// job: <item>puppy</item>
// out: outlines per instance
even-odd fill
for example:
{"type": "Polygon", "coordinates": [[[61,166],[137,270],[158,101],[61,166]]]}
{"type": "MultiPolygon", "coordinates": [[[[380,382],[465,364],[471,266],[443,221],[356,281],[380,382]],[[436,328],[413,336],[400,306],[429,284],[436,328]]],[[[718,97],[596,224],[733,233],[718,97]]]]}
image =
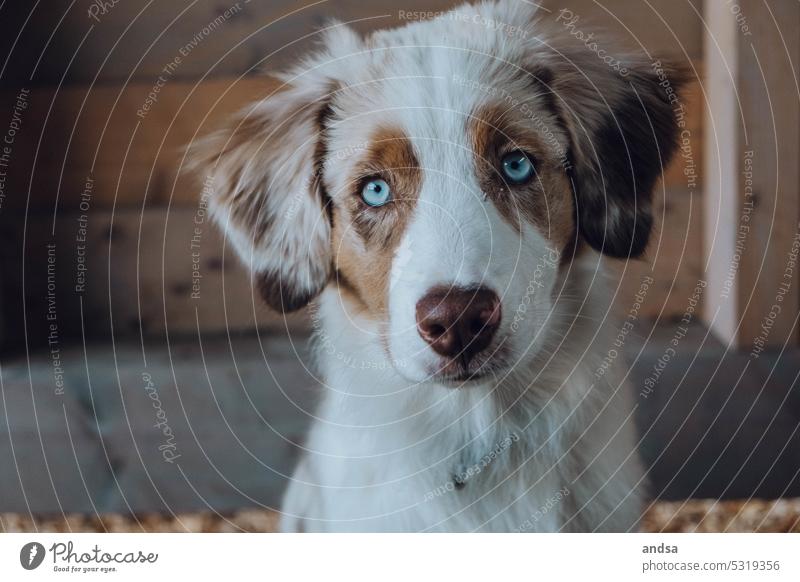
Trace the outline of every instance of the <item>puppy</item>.
{"type": "Polygon", "coordinates": [[[651,191],[675,148],[677,128],[672,109],[685,76],[681,68],[586,40],[555,14],[539,15],[526,1],[508,0],[463,6],[436,18],[361,37],[345,25],[334,22],[323,30],[322,50],[282,77],[283,89],[247,107],[229,128],[198,144],[193,165],[214,176],[211,212],[251,272],[265,303],[285,313],[313,304],[317,365],[326,384],[305,449],[283,501],[281,529],[294,531],[635,531],[642,508],[644,473],[640,465],[623,362],[607,357],[619,328],[613,320],[603,256],[624,260],[642,255],[651,232],[651,191]]]}

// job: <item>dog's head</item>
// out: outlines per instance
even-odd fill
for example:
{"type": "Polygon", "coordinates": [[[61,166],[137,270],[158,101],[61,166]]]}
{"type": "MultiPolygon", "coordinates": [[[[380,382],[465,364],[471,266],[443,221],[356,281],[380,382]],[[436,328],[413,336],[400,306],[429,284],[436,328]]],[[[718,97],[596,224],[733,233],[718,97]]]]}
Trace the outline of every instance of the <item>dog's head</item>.
{"type": "Polygon", "coordinates": [[[324,34],[324,50],[283,78],[285,88],[247,108],[229,129],[202,142],[198,159],[215,177],[212,211],[252,272],[268,305],[287,312],[303,307],[331,284],[337,284],[343,303],[375,323],[389,361],[403,360],[405,377],[458,381],[477,377],[510,363],[509,354],[535,353],[564,274],[575,254],[588,247],[615,258],[638,257],[645,249],[651,229],[651,190],[674,149],[676,129],[671,99],[684,77],[674,68],[583,41],[565,21],[543,22],[525,2],[512,0],[464,7],[438,18],[361,38],[344,25],[333,23],[324,34]]]}

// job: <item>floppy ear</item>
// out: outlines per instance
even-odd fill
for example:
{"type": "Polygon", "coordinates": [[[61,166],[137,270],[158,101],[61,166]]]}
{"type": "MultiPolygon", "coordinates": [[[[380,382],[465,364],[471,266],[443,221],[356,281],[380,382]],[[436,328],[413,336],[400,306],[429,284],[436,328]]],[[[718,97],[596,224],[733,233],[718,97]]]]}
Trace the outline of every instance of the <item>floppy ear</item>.
{"type": "Polygon", "coordinates": [[[301,84],[291,84],[284,90],[243,110],[229,127],[190,146],[190,166],[206,178],[203,197],[207,197],[211,215],[221,227],[245,264],[251,271],[265,301],[276,310],[287,312],[302,308],[325,288],[331,272],[330,223],[326,208],[327,200],[321,181],[325,126],[334,87],[330,81],[309,79],[301,84]]]}
{"type": "Polygon", "coordinates": [[[616,258],[639,257],[647,246],[653,222],[651,204],[653,188],[676,149],[678,132],[676,113],[680,111],[679,91],[688,78],[684,68],[655,60],[651,62],[615,54],[610,46],[604,54],[615,55],[604,60],[586,44],[557,48],[552,79],[553,101],[570,138],[571,174],[576,202],[576,216],[581,236],[596,250],[616,258]]]}

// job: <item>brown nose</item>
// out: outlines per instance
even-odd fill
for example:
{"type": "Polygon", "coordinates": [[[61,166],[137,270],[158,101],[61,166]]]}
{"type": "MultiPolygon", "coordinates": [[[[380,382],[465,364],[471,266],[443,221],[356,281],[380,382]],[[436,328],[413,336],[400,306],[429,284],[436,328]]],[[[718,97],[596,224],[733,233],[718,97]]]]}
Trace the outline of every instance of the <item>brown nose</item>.
{"type": "Polygon", "coordinates": [[[501,305],[498,296],[491,290],[484,288],[463,289],[442,287],[430,290],[416,305],[416,318],[419,335],[439,354],[448,357],[459,357],[466,365],[478,353],[489,345],[500,323],[501,317],[501,305]]]}

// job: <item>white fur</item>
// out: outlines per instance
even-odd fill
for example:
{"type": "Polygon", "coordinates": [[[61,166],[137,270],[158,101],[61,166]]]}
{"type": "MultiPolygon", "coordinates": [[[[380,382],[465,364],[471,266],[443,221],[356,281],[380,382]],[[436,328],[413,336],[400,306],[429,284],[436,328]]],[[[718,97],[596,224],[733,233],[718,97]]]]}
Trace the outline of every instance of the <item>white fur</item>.
{"type": "MultiPolygon", "coordinates": [[[[455,389],[430,382],[415,383],[400,375],[370,335],[379,333],[372,323],[346,312],[334,289],[324,292],[319,307],[324,329],[335,334],[336,351],[321,351],[319,365],[326,381],[322,404],[306,444],[307,450],[294,475],[283,504],[282,531],[634,531],[640,515],[642,475],[636,451],[630,404],[618,371],[611,370],[599,379],[594,376],[603,354],[592,353],[591,345],[611,345],[607,331],[594,325],[578,325],[562,336],[563,326],[551,324],[550,349],[519,363],[505,379],[455,389]],[[461,491],[447,486],[464,465],[482,467],[461,491]],[[483,467],[479,461],[511,435],[520,438],[483,467]],[[379,362],[378,369],[362,369],[362,363],[379,362]]],[[[583,317],[603,319],[609,304],[596,283],[590,290],[583,317]]],[[[585,289],[594,277],[597,256],[592,253],[584,265],[573,265],[570,285],[585,289]]],[[[564,310],[573,313],[572,304],[552,311],[553,320],[564,310]]]]}

